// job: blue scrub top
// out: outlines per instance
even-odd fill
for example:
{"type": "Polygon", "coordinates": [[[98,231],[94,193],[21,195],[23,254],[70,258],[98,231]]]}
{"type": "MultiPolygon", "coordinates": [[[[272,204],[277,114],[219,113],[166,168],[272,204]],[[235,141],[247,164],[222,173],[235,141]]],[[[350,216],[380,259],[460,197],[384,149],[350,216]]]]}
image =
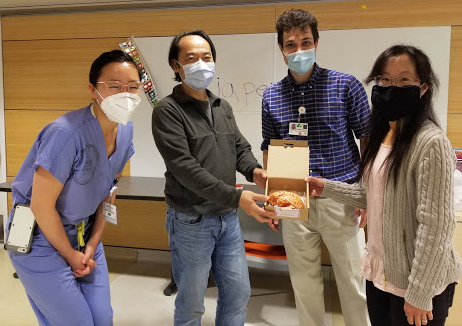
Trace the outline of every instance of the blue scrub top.
{"type": "Polygon", "coordinates": [[[15,178],[12,185],[13,204],[30,204],[34,171],[40,166],[47,170],[60,182],[64,185],[56,203],[57,210],[60,215],[64,225],[76,225],[94,213],[101,202],[108,196],[116,175],[122,171],[126,163],[134,153],[133,142],[133,126],[130,121],[126,126],[119,124],[116,139],[116,151],[108,158],[102,131],[98,121],[91,112],[91,104],[85,108],[67,113],[45,127],[39,134],[15,178]]]}

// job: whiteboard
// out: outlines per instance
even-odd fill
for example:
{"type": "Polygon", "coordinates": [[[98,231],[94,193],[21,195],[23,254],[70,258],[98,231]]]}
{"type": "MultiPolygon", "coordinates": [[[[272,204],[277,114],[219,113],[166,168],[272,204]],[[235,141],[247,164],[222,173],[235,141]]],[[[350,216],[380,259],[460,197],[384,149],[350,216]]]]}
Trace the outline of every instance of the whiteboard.
{"type": "MultiPolygon", "coordinates": [[[[277,35],[273,33],[258,33],[260,34],[211,35],[217,51],[216,70],[215,77],[209,88],[213,93],[227,100],[231,104],[240,131],[247,138],[258,161],[262,164],[261,140],[261,99],[264,89],[287,75],[287,68],[277,45],[277,35]]],[[[392,45],[400,43],[414,45],[422,49],[430,58],[440,81],[440,88],[435,101],[436,112],[442,127],[446,130],[447,120],[450,44],[451,26],[442,27],[421,27],[320,31],[320,37],[317,52],[317,63],[322,67],[352,74],[361,81],[365,79],[379,54],[392,45]]],[[[165,172],[165,165],[154,143],[151,128],[152,107],[143,95],[141,106],[132,118],[135,129],[134,138],[135,154],[131,160],[131,176],[162,177],[165,172]]],[[[134,38],[147,65],[160,98],[170,95],[177,82],[173,81],[174,75],[168,63],[168,53],[172,37],[134,38]]],[[[238,183],[248,183],[242,175],[237,173],[238,183]]],[[[369,99],[372,85],[366,86],[369,99]]]]}

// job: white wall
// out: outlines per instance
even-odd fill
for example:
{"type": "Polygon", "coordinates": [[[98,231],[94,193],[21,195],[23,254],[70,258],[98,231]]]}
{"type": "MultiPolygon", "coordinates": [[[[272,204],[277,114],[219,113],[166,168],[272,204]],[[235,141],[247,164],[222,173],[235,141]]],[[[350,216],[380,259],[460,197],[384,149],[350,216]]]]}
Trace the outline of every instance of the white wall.
{"type": "MultiPolygon", "coordinates": [[[[1,25],[1,15],[0,18],[0,78],[0,140],[0,183],[6,182],[6,153],[5,146],[6,148],[5,137],[4,107],[3,81],[3,59],[2,54],[1,25]]],[[[3,215],[4,221],[2,225],[5,225],[7,216],[7,197],[6,193],[0,192],[0,215],[3,215]]],[[[0,220],[0,224],[2,223],[0,220]]]]}

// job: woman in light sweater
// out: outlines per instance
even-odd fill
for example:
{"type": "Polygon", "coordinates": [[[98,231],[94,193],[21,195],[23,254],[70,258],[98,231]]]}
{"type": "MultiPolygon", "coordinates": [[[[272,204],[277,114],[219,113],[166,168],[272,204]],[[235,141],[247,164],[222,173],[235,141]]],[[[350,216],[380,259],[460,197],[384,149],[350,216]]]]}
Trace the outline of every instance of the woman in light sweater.
{"type": "Polygon", "coordinates": [[[373,326],[422,325],[444,325],[453,296],[456,282],[462,275],[462,262],[453,247],[452,240],[456,224],[454,215],[453,200],[455,157],[451,144],[436,122],[432,101],[438,82],[428,57],[420,50],[412,46],[396,45],[385,50],[377,59],[366,81],[376,83],[372,90],[371,137],[362,155],[362,163],[357,183],[349,184],[311,177],[306,178],[310,185],[310,196],[325,196],[358,207],[367,208],[368,222],[368,241],[362,264],[363,275],[367,280],[366,290],[369,314],[373,326]]]}

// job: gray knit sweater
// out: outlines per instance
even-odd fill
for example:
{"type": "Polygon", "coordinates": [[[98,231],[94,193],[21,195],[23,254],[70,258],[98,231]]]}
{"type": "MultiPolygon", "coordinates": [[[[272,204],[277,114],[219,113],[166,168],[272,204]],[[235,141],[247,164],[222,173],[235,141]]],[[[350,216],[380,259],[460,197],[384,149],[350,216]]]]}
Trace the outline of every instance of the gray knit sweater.
{"type": "MultiPolygon", "coordinates": [[[[453,202],[454,198],[454,183],[455,157],[451,144],[441,129],[428,121],[416,136],[409,152],[405,156],[395,187],[391,178],[387,179],[385,188],[383,214],[384,269],[386,280],[401,288],[406,289],[405,300],[411,305],[424,310],[432,310],[432,299],[441,288],[458,280],[462,275],[462,263],[453,246],[452,241],[456,225],[453,202]]],[[[322,195],[356,207],[367,208],[367,195],[362,184],[349,184],[327,180],[322,195]]]]}

